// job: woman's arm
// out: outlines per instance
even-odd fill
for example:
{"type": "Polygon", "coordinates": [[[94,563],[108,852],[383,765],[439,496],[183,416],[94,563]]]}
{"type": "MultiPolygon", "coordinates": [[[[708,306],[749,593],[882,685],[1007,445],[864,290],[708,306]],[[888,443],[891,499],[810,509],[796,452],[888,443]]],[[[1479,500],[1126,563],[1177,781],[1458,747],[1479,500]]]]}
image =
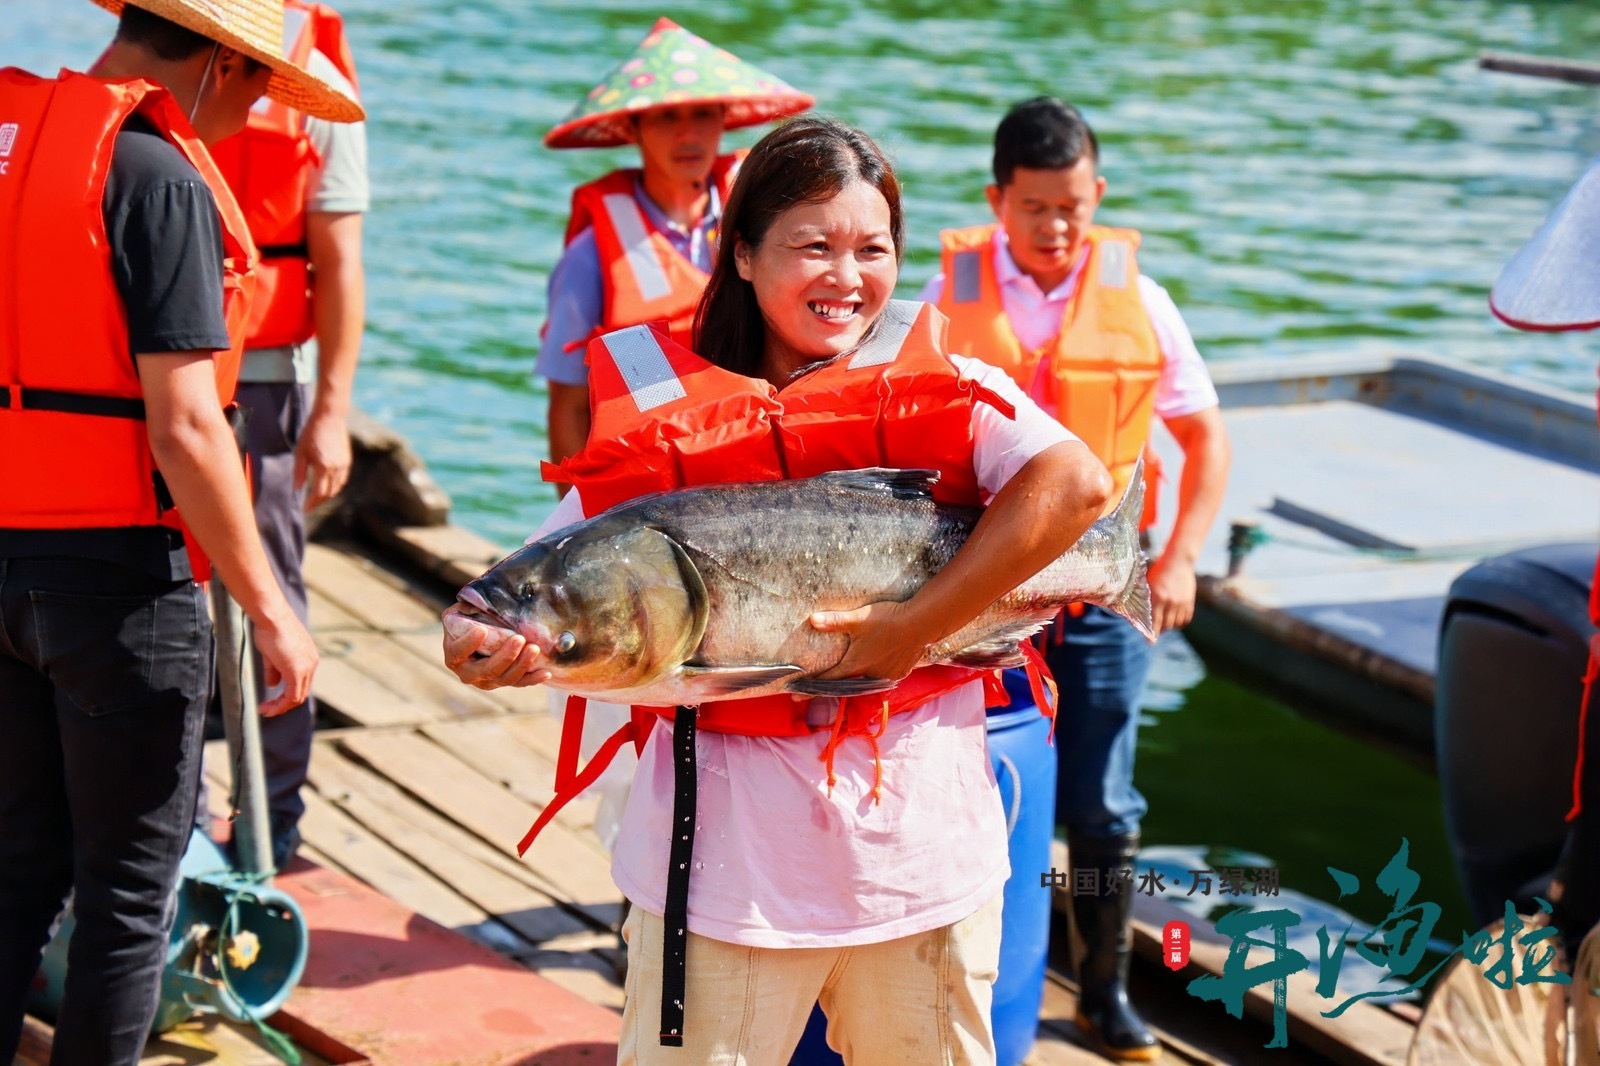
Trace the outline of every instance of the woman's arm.
{"type": "Polygon", "coordinates": [[[819,630],[846,633],[852,639],[845,657],[822,678],[865,677],[901,679],[918,666],[927,647],[957,632],[1003,595],[1018,586],[1069,549],[1100,516],[1114,485],[1108,471],[1083,443],[1076,440],[1054,444],[1033,456],[997,493],[969,537],[950,562],[906,602],[884,601],[846,612],[819,612],[811,616],[812,625],[819,630]]]}

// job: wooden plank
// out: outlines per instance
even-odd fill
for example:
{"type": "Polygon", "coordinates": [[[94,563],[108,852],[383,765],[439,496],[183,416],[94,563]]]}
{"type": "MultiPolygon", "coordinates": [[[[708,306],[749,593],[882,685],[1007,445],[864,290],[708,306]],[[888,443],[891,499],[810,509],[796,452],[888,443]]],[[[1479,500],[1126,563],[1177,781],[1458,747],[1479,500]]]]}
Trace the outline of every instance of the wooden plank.
{"type": "MultiPolygon", "coordinates": [[[[554,765],[559,756],[562,719],[550,713],[547,698],[544,706],[540,711],[507,716],[500,720],[503,728],[517,737],[519,741],[554,765]]],[[[547,697],[547,691],[539,688],[538,692],[541,697],[547,697]]]]}
{"type": "MultiPolygon", "coordinates": [[[[435,724],[422,728],[422,732],[487,778],[508,789],[513,795],[542,807],[550,797],[554,786],[555,764],[524,744],[503,726],[504,719],[474,719],[435,724]]],[[[579,832],[605,856],[610,855],[587,830],[592,830],[598,799],[585,797],[573,801],[556,814],[557,821],[579,832]]]]}
{"type": "MultiPolygon", "coordinates": [[[[361,791],[376,801],[401,810],[406,818],[456,850],[519,881],[550,899],[561,902],[552,892],[552,885],[535,871],[502,848],[485,841],[413,797],[378,773],[346,757],[338,750],[336,737],[318,742],[314,750],[309,772],[329,786],[325,794],[342,803],[344,792],[361,791]]],[[[574,916],[564,931],[593,930],[596,925],[609,929],[604,923],[586,924],[574,916]]]]}
{"type": "MultiPolygon", "coordinates": [[[[344,735],[339,742],[343,749],[492,845],[510,851],[538,816],[538,809],[485,778],[439,746],[416,734],[362,732],[344,735]]],[[[557,822],[548,826],[524,859],[560,899],[612,928],[619,924],[621,896],[609,878],[609,863],[568,828],[557,822]]]]}
{"type": "Polygon", "coordinates": [[[329,546],[313,542],[308,545],[304,568],[307,584],[350,615],[376,629],[387,630],[429,625],[437,622],[439,611],[393,576],[388,574],[369,561],[347,554],[329,546]]]}
{"type": "Polygon", "coordinates": [[[475,924],[488,919],[486,912],[462,898],[427,872],[348,817],[313,790],[302,790],[306,811],[300,823],[301,833],[313,847],[334,859],[338,866],[408,908],[448,928],[475,924]]]}
{"type": "Polygon", "coordinates": [[[435,832],[444,822],[368,770],[345,759],[334,746],[318,744],[310,768],[311,782],[321,795],[439,879],[465,899],[486,911],[527,941],[526,948],[576,934],[594,935],[590,927],[561,909],[553,898],[474,854],[488,848],[458,830],[442,833],[435,832]]]}
{"type": "Polygon", "coordinates": [[[515,549],[506,549],[458,525],[448,524],[440,526],[400,526],[385,530],[384,542],[398,550],[427,573],[451,588],[458,588],[475,579],[515,549]]]}
{"type": "Polygon", "coordinates": [[[496,716],[506,713],[506,703],[490,694],[464,684],[443,665],[441,626],[434,626],[432,634],[421,639],[430,654],[426,656],[383,633],[349,631],[337,634],[342,653],[338,658],[380,685],[409,699],[412,703],[432,707],[431,720],[478,716],[496,716]]]}
{"type": "Polygon", "coordinates": [[[463,685],[442,663],[442,627],[436,614],[429,613],[424,621],[406,626],[374,624],[369,618],[357,618],[316,586],[308,589],[314,631],[325,660],[340,658],[381,685],[416,703],[431,702],[447,713],[431,716],[437,720],[481,714],[501,714],[518,701],[463,685]]]}
{"type": "Polygon", "coordinates": [[[310,628],[314,635],[329,631],[367,630],[372,628],[321,593],[317,588],[308,586],[307,591],[308,611],[310,628]]]}
{"type": "MultiPolygon", "coordinates": [[[[324,654],[313,680],[313,693],[335,716],[353,725],[371,727],[406,725],[445,720],[452,716],[450,710],[431,700],[416,699],[385,684],[360,667],[359,650],[352,648],[352,654],[341,656],[324,654]]],[[[319,647],[325,647],[323,638],[318,638],[319,647]]]]}
{"type": "Polygon", "coordinates": [[[516,960],[544,977],[589,1001],[621,1013],[624,1002],[624,991],[612,962],[594,952],[539,951],[515,956],[516,960]]]}

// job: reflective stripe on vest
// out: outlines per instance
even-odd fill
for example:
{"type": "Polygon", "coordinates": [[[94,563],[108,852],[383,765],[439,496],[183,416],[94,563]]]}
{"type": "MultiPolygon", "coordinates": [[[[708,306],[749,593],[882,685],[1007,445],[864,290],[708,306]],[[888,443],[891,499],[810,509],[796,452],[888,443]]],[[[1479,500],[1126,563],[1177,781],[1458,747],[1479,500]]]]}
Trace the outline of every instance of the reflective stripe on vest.
{"type": "Polygon", "coordinates": [[[886,365],[893,362],[900,351],[918,314],[925,305],[910,301],[895,300],[890,302],[877,322],[872,334],[847,364],[851,370],[886,365]]]}
{"type": "Polygon", "coordinates": [[[604,196],[602,200],[607,218],[618,237],[639,294],[646,301],[658,300],[672,294],[672,285],[661,262],[651,245],[651,229],[633,194],[612,193],[604,196]]]}
{"type": "Polygon", "coordinates": [[[648,327],[637,326],[605,335],[601,340],[624,380],[637,410],[642,413],[687,396],[655,334],[648,327]]]}
{"type": "Polygon", "coordinates": [[[1027,350],[1016,336],[1005,311],[994,263],[997,226],[991,224],[941,233],[942,262],[947,284],[939,306],[950,317],[949,350],[985,360],[1004,369],[1030,395],[1042,385],[1047,409],[1089,446],[1111,472],[1117,485],[1107,509],[1114,508],[1141,454],[1145,457],[1146,492],[1142,528],[1155,522],[1159,468],[1154,451],[1147,448],[1156,390],[1164,360],[1138,291],[1135,252],[1140,237],[1136,231],[1092,226],[1086,240],[1086,261],[1077,289],[1065,309],[1059,334],[1039,350],[1027,350]]]}
{"type": "MultiPolygon", "coordinates": [[[[213,358],[219,405],[232,400],[255,254],[241,215],[210,158],[167,91],[143,81],[112,82],[68,72],[49,80],[10,68],[0,72],[0,125],[16,124],[8,171],[0,180],[0,410],[0,527],[44,529],[102,528],[179,522],[161,496],[143,416],[142,390],[128,341],[126,316],[109,262],[102,200],[117,132],[136,110],[189,160],[212,191],[221,217],[224,277],[221,297],[233,348],[213,358]]],[[[190,538],[194,572],[202,579],[207,569],[190,538]]]]}
{"type": "MultiPolygon", "coordinates": [[[[601,320],[593,334],[579,343],[588,343],[604,333],[652,322],[666,322],[671,338],[686,346],[691,344],[694,313],[710,276],[682,254],[653,222],[636,197],[642,171],[632,168],[615,170],[574,190],[565,243],[569,244],[586,229],[592,228],[601,269],[602,287],[601,320]]],[[[740,151],[717,158],[710,175],[721,203],[725,204],[746,151],[740,151]]]]}

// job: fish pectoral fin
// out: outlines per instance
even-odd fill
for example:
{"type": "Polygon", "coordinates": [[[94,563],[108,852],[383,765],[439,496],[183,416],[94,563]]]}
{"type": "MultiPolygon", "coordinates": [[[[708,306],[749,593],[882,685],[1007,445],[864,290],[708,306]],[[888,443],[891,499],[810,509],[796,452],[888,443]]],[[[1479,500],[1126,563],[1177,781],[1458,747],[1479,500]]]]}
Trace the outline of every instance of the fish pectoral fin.
{"type": "Polygon", "coordinates": [[[843,697],[869,694],[887,691],[895,687],[899,682],[887,679],[863,677],[832,679],[821,679],[812,677],[792,682],[786,688],[790,692],[813,696],[843,697]]]}
{"type": "Polygon", "coordinates": [[[1005,668],[1024,666],[1027,661],[1019,643],[1015,641],[1002,642],[993,641],[969,646],[948,660],[949,664],[978,669],[1005,668]]]}
{"type": "Polygon", "coordinates": [[[793,664],[783,664],[725,667],[694,666],[686,664],[680,668],[682,678],[694,684],[697,692],[708,698],[733,695],[750,689],[760,688],[783,682],[803,674],[803,668],[793,664]]]}

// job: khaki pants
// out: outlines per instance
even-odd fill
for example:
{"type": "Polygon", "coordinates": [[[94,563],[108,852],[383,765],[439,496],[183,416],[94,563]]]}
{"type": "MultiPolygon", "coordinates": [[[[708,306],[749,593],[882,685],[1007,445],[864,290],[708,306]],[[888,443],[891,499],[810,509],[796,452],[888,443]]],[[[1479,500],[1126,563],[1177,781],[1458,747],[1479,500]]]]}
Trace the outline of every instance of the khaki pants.
{"type": "Polygon", "coordinates": [[[992,1066],[995,1060],[990,1010],[999,957],[1002,897],[1000,893],[967,919],[935,930],[882,943],[845,948],[756,949],[689,934],[684,1046],[661,1047],[658,1037],[662,968],[662,919],[632,907],[622,932],[630,954],[618,1066],[783,1066],[788,1062],[816,1001],[829,1017],[827,1039],[849,1066],[992,1066]]]}

